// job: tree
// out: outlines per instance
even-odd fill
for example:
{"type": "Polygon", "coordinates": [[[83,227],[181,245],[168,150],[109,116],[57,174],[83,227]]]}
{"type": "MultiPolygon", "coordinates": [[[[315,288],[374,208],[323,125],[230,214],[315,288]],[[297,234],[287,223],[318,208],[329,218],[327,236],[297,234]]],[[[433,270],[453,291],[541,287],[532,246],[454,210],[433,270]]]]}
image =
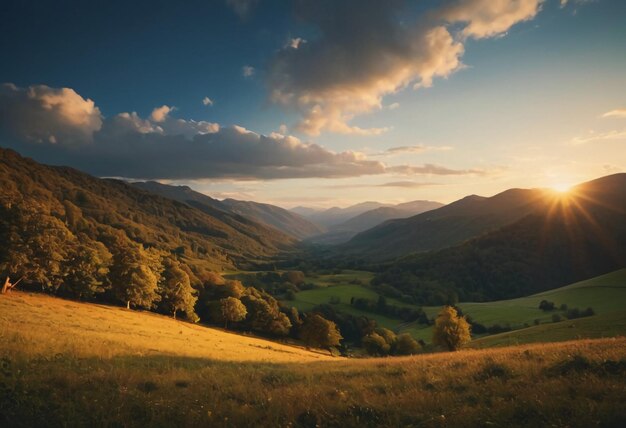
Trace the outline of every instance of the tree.
{"type": "Polygon", "coordinates": [[[82,299],[92,299],[98,294],[104,292],[104,287],[107,276],[109,272],[109,267],[112,256],[103,244],[96,241],[93,247],[85,243],[81,243],[74,249],[73,253],[64,264],[65,275],[63,284],[59,287],[59,294],[66,295],[82,299]]]}
{"type": "Polygon", "coordinates": [[[420,350],[420,346],[416,340],[408,333],[404,333],[397,336],[396,340],[393,345],[391,350],[392,354],[397,355],[410,355],[417,354],[420,350]]]}
{"type": "Polygon", "coordinates": [[[340,342],[343,338],[337,328],[336,324],[334,322],[327,320],[318,314],[308,315],[300,330],[300,337],[308,347],[313,346],[323,348],[329,348],[334,346],[338,346],[340,342]]]}
{"type": "Polygon", "coordinates": [[[450,351],[458,350],[462,346],[471,340],[470,330],[470,326],[465,317],[459,316],[454,308],[449,306],[445,306],[438,315],[435,324],[433,336],[433,342],[437,345],[444,347],[450,351]]]}
{"type": "Polygon", "coordinates": [[[220,304],[222,316],[225,324],[225,328],[227,328],[229,322],[238,322],[244,320],[247,314],[247,310],[245,306],[239,299],[232,297],[228,297],[220,300],[220,304]]]}
{"type": "Polygon", "coordinates": [[[362,344],[367,353],[371,355],[378,356],[383,356],[388,355],[391,348],[391,346],[385,339],[385,338],[376,332],[374,332],[362,338],[362,344]]]}
{"type": "Polygon", "coordinates": [[[189,276],[182,268],[180,262],[171,258],[167,258],[164,262],[164,269],[159,286],[159,293],[161,297],[160,305],[162,309],[176,318],[177,311],[183,311],[187,319],[195,323],[198,319],[194,309],[197,299],[191,284],[189,276]]]}
{"type": "Polygon", "coordinates": [[[158,292],[158,284],[160,277],[160,254],[154,250],[144,250],[142,246],[131,242],[127,242],[121,245],[117,245],[114,250],[113,262],[109,276],[115,297],[125,303],[129,310],[131,306],[151,309],[160,299],[158,292]]]}

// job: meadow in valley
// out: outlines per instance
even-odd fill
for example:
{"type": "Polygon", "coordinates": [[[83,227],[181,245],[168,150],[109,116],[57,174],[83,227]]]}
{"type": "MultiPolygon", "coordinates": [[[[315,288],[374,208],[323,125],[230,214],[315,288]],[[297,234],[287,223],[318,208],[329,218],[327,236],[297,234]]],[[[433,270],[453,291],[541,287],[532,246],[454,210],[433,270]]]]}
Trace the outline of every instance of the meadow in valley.
{"type": "Polygon", "coordinates": [[[409,357],[353,359],[329,356],[327,351],[310,350],[182,322],[150,313],[129,311],[121,308],[73,302],[43,295],[15,292],[0,297],[1,389],[0,425],[7,426],[231,426],[304,427],[327,426],[435,427],[450,426],[592,426],[619,427],[626,419],[623,397],[626,392],[626,341],[623,337],[544,344],[531,344],[495,349],[468,349],[450,353],[423,354],[409,357]]]}

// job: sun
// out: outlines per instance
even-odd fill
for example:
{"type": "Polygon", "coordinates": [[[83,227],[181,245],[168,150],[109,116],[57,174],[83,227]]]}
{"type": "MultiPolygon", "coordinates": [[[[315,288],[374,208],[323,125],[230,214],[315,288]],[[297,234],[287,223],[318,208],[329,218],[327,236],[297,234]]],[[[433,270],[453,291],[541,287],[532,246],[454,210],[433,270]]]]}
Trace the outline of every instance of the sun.
{"type": "Polygon", "coordinates": [[[556,183],[552,185],[551,184],[551,189],[559,193],[565,193],[569,192],[572,186],[570,184],[564,183],[556,183]]]}

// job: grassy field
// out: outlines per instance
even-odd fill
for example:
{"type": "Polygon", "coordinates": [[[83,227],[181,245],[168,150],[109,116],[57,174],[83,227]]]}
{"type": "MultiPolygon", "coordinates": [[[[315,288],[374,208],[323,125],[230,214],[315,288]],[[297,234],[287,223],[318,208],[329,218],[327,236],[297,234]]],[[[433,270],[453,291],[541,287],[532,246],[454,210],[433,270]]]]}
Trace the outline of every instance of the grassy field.
{"type": "MultiPolygon", "coordinates": [[[[532,325],[537,318],[543,322],[550,322],[553,312],[542,311],[538,307],[540,302],[545,299],[554,302],[557,307],[562,304],[567,304],[569,308],[577,307],[581,309],[592,307],[596,313],[603,314],[626,309],[624,305],[626,301],[626,268],[611,273],[549,291],[522,298],[484,303],[460,303],[459,307],[476,321],[486,325],[510,323],[512,327],[521,327],[524,323],[532,325]]],[[[435,316],[441,308],[435,307],[424,308],[430,317],[435,316]]]]}
{"type": "Polygon", "coordinates": [[[537,344],[491,350],[475,350],[397,358],[348,360],[330,357],[274,343],[180,323],[160,316],[95,305],[74,303],[47,297],[19,293],[0,297],[0,426],[155,426],[358,427],[581,426],[624,427],[626,412],[622,399],[626,393],[626,339],[601,339],[549,344],[537,344]]]}
{"type": "Polygon", "coordinates": [[[328,354],[309,352],[302,348],[237,334],[180,321],[149,312],[131,311],[121,308],[102,305],[81,303],[38,294],[17,293],[0,297],[0,342],[8,349],[15,349],[31,355],[63,353],[74,357],[97,356],[109,358],[121,355],[147,356],[154,355],[173,355],[192,358],[218,358],[230,361],[265,361],[274,362],[313,361],[329,359],[328,354]]]}
{"type": "MultiPolygon", "coordinates": [[[[378,314],[357,309],[350,304],[351,298],[365,298],[375,301],[379,298],[379,294],[366,287],[373,277],[373,273],[362,271],[344,270],[339,274],[316,275],[306,277],[306,282],[316,284],[319,288],[297,292],[294,300],[285,302],[285,304],[293,306],[302,311],[308,311],[319,304],[329,304],[332,298],[339,299],[339,303],[332,304],[336,311],[358,316],[364,316],[377,321],[378,325],[391,329],[395,329],[402,324],[401,320],[391,318],[378,314]],[[357,280],[361,284],[354,284],[357,280]]],[[[391,305],[410,307],[416,307],[388,297],[386,302],[391,305]]]]}

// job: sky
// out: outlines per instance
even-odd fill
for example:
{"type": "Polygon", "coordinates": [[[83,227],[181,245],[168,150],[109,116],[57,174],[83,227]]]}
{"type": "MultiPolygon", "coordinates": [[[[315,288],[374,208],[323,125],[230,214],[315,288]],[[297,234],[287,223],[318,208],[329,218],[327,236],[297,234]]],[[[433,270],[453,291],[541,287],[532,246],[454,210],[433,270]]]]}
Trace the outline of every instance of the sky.
{"type": "Polygon", "coordinates": [[[394,203],[425,199],[447,203],[470,194],[489,196],[513,187],[565,187],[604,175],[626,171],[626,4],[621,0],[341,0],[314,0],[94,1],[2,1],[0,9],[0,147],[8,147],[44,163],[72,166],[98,176],[183,184],[220,199],[229,197],[271,203],[287,208],[344,206],[371,200],[394,203]]]}

